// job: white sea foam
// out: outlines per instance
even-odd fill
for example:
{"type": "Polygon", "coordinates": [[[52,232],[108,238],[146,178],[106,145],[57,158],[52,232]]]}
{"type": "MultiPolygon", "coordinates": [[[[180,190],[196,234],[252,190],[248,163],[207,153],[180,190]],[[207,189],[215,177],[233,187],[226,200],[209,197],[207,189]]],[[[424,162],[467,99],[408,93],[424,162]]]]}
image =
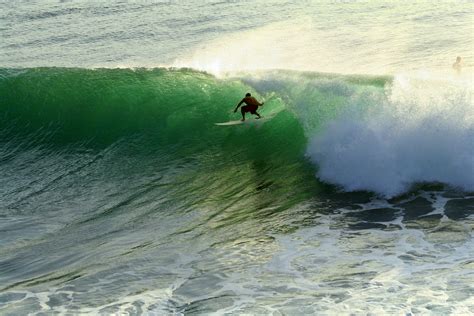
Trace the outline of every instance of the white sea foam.
{"type": "Polygon", "coordinates": [[[362,190],[370,190],[388,197],[400,194],[409,189],[412,184],[420,182],[440,182],[469,191],[474,191],[474,109],[471,80],[455,78],[447,79],[431,78],[427,76],[414,76],[398,75],[386,90],[382,98],[371,95],[353,97],[348,107],[334,119],[327,122],[323,129],[314,133],[311,137],[307,150],[307,155],[319,168],[317,175],[321,180],[339,185],[347,191],[362,190]]]}

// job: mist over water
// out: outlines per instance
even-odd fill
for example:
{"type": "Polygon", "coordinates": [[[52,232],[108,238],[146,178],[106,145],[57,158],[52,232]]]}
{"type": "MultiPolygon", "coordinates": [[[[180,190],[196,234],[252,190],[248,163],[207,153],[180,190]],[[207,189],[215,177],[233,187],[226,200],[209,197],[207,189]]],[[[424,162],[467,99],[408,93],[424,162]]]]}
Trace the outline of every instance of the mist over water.
{"type": "Polygon", "coordinates": [[[8,2],[0,4],[0,297],[0,314],[141,314],[156,315],[249,314],[327,315],[394,314],[468,315],[474,313],[473,273],[474,185],[473,36],[473,6],[470,2],[362,3],[208,2],[86,3],[62,2],[44,4],[8,2]],[[213,123],[239,119],[232,109],[247,91],[266,104],[258,110],[266,120],[249,119],[245,125],[217,126],[213,123]],[[457,56],[463,56],[460,72],[451,67],[457,56]]]}

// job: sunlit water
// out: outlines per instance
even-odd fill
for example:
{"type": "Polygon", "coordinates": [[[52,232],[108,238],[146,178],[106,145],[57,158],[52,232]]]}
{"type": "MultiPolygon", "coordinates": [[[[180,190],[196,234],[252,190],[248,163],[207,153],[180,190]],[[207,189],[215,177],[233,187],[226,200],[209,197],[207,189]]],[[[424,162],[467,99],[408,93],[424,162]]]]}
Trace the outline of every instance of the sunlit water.
{"type": "Polygon", "coordinates": [[[12,67],[51,66],[96,67],[178,65],[200,67],[207,69],[280,68],[345,73],[369,73],[386,74],[404,70],[449,68],[458,56],[462,56],[467,67],[473,68],[474,43],[473,8],[472,2],[460,1],[401,3],[380,2],[314,3],[309,2],[287,3],[267,1],[246,3],[237,1],[221,2],[214,1],[194,2],[157,1],[146,4],[111,3],[107,4],[75,3],[65,1],[57,3],[3,3],[1,12],[2,36],[0,65],[12,67]]]}

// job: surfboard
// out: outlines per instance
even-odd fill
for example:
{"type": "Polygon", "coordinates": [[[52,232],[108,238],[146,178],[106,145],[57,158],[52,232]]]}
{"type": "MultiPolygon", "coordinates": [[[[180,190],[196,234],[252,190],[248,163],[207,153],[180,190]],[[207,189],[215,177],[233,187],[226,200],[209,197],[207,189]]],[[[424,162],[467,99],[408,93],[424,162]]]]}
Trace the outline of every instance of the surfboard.
{"type": "Polygon", "coordinates": [[[215,125],[220,126],[225,126],[240,125],[245,123],[245,121],[235,120],[237,121],[231,121],[219,123],[215,123],[215,125]]]}
{"type": "Polygon", "coordinates": [[[247,119],[244,121],[239,120],[224,122],[219,123],[215,123],[215,125],[220,126],[226,126],[241,125],[248,124],[246,125],[253,124],[259,124],[264,122],[267,121],[273,117],[271,116],[267,116],[263,117],[263,115],[260,119],[250,118],[252,119],[247,119]]]}

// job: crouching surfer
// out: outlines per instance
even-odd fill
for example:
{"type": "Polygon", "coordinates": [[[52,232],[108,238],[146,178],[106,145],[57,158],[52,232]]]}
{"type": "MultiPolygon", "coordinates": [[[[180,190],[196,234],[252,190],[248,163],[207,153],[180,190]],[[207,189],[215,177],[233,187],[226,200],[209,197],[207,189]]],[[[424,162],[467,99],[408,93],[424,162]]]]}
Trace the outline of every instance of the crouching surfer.
{"type": "Polygon", "coordinates": [[[260,114],[258,113],[257,112],[258,106],[263,106],[265,102],[261,103],[259,102],[253,97],[252,97],[250,93],[247,93],[243,99],[239,102],[234,111],[234,114],[238,109],[243,102],[247,105],[241,107],[241,111],[242,117],[241,121],[245,121],[245,114],[246,112],[250,112],[252,114],[257,115],[257,119],[261,118],[260,114]]]}

